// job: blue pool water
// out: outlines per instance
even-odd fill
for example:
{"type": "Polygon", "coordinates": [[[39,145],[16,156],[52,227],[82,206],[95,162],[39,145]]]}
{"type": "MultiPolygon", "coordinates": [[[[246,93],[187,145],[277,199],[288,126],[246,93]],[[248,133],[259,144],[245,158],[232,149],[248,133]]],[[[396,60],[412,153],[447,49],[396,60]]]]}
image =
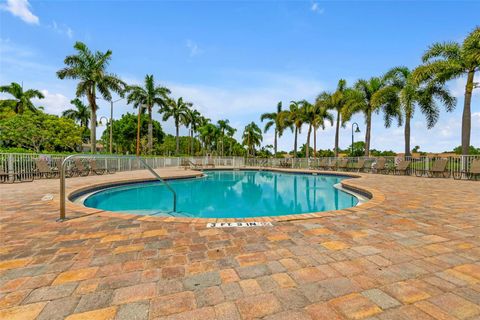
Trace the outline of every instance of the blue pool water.
{"type": "Polygon", "coordinates": [[[172,194],[161,182],[152,182],[127,185],[106,189],[95,193],[86,198],[83,205],[110,211],[117,211],[148,215],[164,215],[210,218],[236,218],[286,215],[342,209],[354,206],[358,203],[357,198],[333,187],[344,178],[336,176],[283,173],[264,171],[205,171],[205,177],[190,179],[172,180],[168,182],[177,194],[177,212],[172,212],[172,194]]]}

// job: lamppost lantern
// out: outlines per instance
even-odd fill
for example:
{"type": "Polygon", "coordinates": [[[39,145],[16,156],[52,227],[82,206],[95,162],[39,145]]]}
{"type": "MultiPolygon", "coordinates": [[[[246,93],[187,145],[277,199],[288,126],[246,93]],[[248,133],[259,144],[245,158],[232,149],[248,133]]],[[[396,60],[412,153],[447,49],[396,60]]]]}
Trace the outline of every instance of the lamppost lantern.
{"type": "Polygon", "coordinates": [[[120,98],[116,100],[106,100],[102,98],[98,97],[96,97],[96,99],[100,99],[105,101],[109,101],[110,103],[110,121],[108,122],[106,122],[110,124],[109,141],[109,151],[111,155],[113,152],[112,145],[113,147],[112,139],[113,131],[113,104],[126,98],[120,98]]]}
{"type": "Polygon", "coordinates": [[[352,138],[351,153],[352,157],[354,153],[354,133],[359,133],[361,132],[359,128],[359,125],[355,122],[353,123],[352,124],[352,138]],[[354,132],[354,127],[356,127],[355,131],[354,132]]]}

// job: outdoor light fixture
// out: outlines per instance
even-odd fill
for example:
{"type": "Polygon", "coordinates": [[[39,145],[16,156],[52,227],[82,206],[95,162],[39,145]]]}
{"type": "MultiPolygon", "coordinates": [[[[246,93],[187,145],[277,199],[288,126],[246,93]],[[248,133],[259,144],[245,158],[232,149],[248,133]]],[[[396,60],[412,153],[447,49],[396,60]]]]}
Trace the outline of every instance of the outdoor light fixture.
{"type": "Polygon", "coordinates": [[[360,132],[359,125],[355,122],[353,123],[352,124],[352,138],[351,153],[353,157],[354,151],[354,133],[360,133],[361,131],[360,132]],[[356,128],[355,132],[354,130],[354,125],[356,128]]]}

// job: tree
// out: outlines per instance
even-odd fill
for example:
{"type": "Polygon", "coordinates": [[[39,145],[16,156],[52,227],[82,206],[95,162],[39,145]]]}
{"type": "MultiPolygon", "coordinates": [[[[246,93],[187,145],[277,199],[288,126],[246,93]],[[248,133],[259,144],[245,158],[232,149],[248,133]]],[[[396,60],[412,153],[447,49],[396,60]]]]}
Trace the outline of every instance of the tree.
{"type": "Polygon", "coordinates": [[[153,123],[152,112],[154,107],[157,106],[161,109],[166,107],[168,99],[168,94],[170,94],[170,90],[168,88],[160,86],[155,86],[155,83],[153,75],[145,75],[144,87],[136,85],[126,87],[127,99],[127,104],[133,103],[134,108],[142,107],[147,111],[149,120],[148,129],[148,151],[151,155],[153,148],[153,123]]]}
{"type": "Polygon", "coordinates": [[[184,120],[184,124],[189,128],[190,138],[190,154],[194,156],[194,135],[198,129],[201,118],[200,120],[201,114],[196,110],[190,108],[186,110],[186,115],[184,120]]]}
{"type": "Polygon", "coordinates": [[[203,143],[204,144],[204,148],[207,152],[211,152],[213,142],[217,140],[218,136],[220,135],[220,131],[218,127],[211,123],[206,123],[199,127],[198,130],[200,134],[200,139],[203,143]]]}
{"type": "Polygon", "coordinates": [[[277,141],[282,135],[285,128],[283,125],[281,117],[282,111],[282,102],[278,102],[276,112],[269,113],[265,113],[261,115],[261,121],[268,120],[265,125],[264,130],[265,134],[271,127],[274,127],[274,155],[278,154],[277,153],[277,145],[278,145],[277,141]]]}
{"type": "Polygon", "coordinates": [[[76,90],[76,97],[86,96],[91,110],[91,117],[90,124],[91,135],[90,140],[92,153],[96,153],[96,131],[97,119],[96,121],[97,106],[96,102],[97,96],[96,92],[99,92],[103,99],[111,101],[112,99],[111,91],[119,93],[122,97],[126,84],[114,74],[107,72],[107,68],[111,58],[112,52],[109,50],[104,53],[99,51],[93,53],[83,42],[76,42],[74,46],[76,54],[67,56],[64,60],[66,67],[56,72],[59,79],[72,79],[79,80],[76,90]]]}
{"type": "Polygon", "coordinates": [[[289,110],[280,112],[280,122],[282,128],[294,128],[294,152],[293,154],[295,159],[297,156],[297,146],[298,134],[301,133],[301,128],[304,122],[305,117],[304,113],[304,109],[302,109],[301,101],[291,101],[289,108],[289,110]]]}
{"type": "Polygon", "coordinates": [[[74,99],[69,102],[76,107],[74,108],[76,109],[69,109],[62,112],[62,116],[66,118],[71,119],[80,124],[80,126],[85,128],[88,129],[89,122],[91,115],[91,113],[88,107],[84,104],[83,104],[81,100],[77,98],[74,99]]]}
{"type": "MultiPolygon", "coordinates": [[[[350,114],[361,112],[364,114],[366,126],[365,141],[365,156],[370,156],[371,126],[372,116],[374,112],[378,113],[382,106],[374,103],[375,99],[375,95],[377,95],[379,91],[387,85],[385,78],[373,77],[368,80],[360,79],[354,84],[355,90],[349,92],[347,102],[347,109],[350,114]]],[[[390,109],[391,105],[386,105],[384,108],[385,119],[394,117],[400,119],[399,109],[390,109]]]]}
{"type": "Polygon", "coordinates": [[[389,127],[391,123],[391,117],[399,117],[400,123],[405,119],[404,133],[405,147],[405,155],[410,157],[410,134],[411,130],[410,123],[415,111],[415,106],[418,105],[421,111],[425,115],[427,122],[427,128],[431,128],[436,124],[440,112],[436,100],[440,101],[444,104],[447,111],[452,111],[455,106],[456,101],[442,83],[429,83],[425,85],[421,85],[413,80],[411,71],[406,67],[396,67],[388,71],[384,76],[387,85],[378,91],[371,102],[376,106],[383,106],[389,111],[385,113],[385,126],[389,127]]]}
{"type": "Polygon", "coordinates": [[[337,112],[336,119],[335,144],[334,150],[336,158],[338,157],[339,149],[339,132],[340,126],[344,127],[346,122],[348,121],[351,114],[348,109],[348,102],[350,98],[350,94],[349,94],[352,90],[347,87],[346,80],[340,79],[337,85],[337,88],[335,92],[328,92],[324,91],[318,95],[315,104],[318,105],[323,106],[323,108],[333,110],[337,112]]]}
{"type": "Polygon", "coordinates": [[[43,99],[44,96],[39,90],[31,89],[24,91],[22,86],[18,83],[12,82],[10,85],[0,86],[0,93],[7,93],[13,96],[14,99],[1,100],[3,106],[7,106],[11,108],[15,113],[19,114],[23,113],[27,110],[34,112],[37,111],[34,105],[30,100],[34,98],[43,99]]]}
{"type": "Polygon", "coordinates": [[[330,122],[331,127],[333,125],[334,117],[329,111],[329,107],[322,104],[316,102],[314,106],[313,107],[313,114],[312,125],[314,129],[314,147],[313,149],[314,157],[316,157],[316,142],[317,132],[318,128],[322,128],[323,131],[325,128],[325,124],[327,121],[330,122]]]}
{"type": "Polygon", "coordinates": [[[168,119],[173,118],[176,130],[176,154],[180,153],[179,152],[179,130],[180,124],[187,122],[187,113],[188,108],[192,106],[192,104],[188,102],[184,102],[181,97],[176,100],[172,99],[168,99],[167,103],[163,109],[158,112],[163,113],[163,121],[167,121],[168,119]]]}
{"type": "Polygon", "coordinates": [[[75,124],[73,120],[65,118],[60,118],[54,115],[50,115],[38,110],[34,112],[27,110],[25,112],[12,117],[7,118],[0,121],[0,139],[7,146],[25,148],[37,152],[46,151],[50,152],[57,151],[75,151],[77,147],[81,145],[81,128],[75,124]]]}
{"type": "MultiPolygon", "coordinates": [[[[113,122],[112,131],[112,137],[113,143],[119,153],[124,153],[135,154],[138,115],[126,112],[128,113],[123,114],[121,118],[113,122]]],[[[153,119],[152,123],[153,145],[154,150],[159,150],[159,146],[163,141],[165,135],[159,122],[153,119]]],[[[145,114],[140,114],[140,134],[145,137],[148,133],[149,117],[145,114]]],[[[109,122],[102,135],[102,140],[106,142],[109,140],[108,134],[109,135],[110,124],[109,122]]],[[[144,148],[148,148],[148,141],[144,148]]],[[[142,144],[143,140],[139,142],[142,144]]]]}
{"type": "Polygon", "coordinates": [[[260,146],[261,143],[263,139],[261,130],[256,123],[252,122],[251,123],[247,125],[244,129],[244,131],[242,137],[242,144],[246,146],[248,151],[247,156],[250,155],[255,155],[255,146],[260,146]]]}
{"type": "Polygon", "coordinates": [[[217,121],[217,125],[221,133],[222,144],[221,151],[221,155],[224,156],[224,143],[225,133],[227,133],[227,135],[232,136],[235,132],[237,130],[229,125],[229,120],[227,119],[223,120],[219,120],[217,121]]]}
{"type": "Polygon", "coordinates": [[[451,42],[435,43],[429,47],[422,57],[423,64],[415,69],[413,76],[415,82],[420,83],[424,82],[442,85],[450,80],[466,76],[467,80],[465,88],[463,113],[462,118],[462,154],[467,155],[469,152],[471,129],[471,99],[475,84],[474,80],[475,72],[479,70],[480,66],[480,27],[477,26],[464,40],[462,44],[451,42]]]}

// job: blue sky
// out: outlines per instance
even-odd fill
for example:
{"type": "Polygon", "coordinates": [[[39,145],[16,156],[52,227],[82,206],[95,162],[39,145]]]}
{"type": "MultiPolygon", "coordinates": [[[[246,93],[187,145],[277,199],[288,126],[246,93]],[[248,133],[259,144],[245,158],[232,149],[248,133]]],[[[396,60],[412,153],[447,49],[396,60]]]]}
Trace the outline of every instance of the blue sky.
{"type": "MultiPolygon", "coordinates": [[[[286,106],[290,100],[304,99],[313,100],[322,90],[333,90],[341,77],[351,84],[357,79],[380,75],[393,66],[405,65],[413,68],[420,63],[420,57],[429,44],[438,41],[459,41],[479,23],[480,1],[280,1],[43,1],[10,0],[0,2],[0,83],[23,82],[25,88],[42,89],[47,97],[40,102],[49,112],[57,114],[70,107],[69,102],[74,96],[76,82],[56,79],[55,71],[63,66],[63,58],[73,52],[74,41],[83,41],[93,50],[112,50],[114,55],[109,69],[129,83],[141,83],[146,73],[152,73],[159,84],[168,86],[175,97],[182,96],[213,121],[227,117],[239,131],[250,121],[259,122],[259,115],[274,109],[279,100],[286,106]]],[[[435,129],[427,130],[423,116],[417,112],[412,125],[412,145],[420,145],[424,151],[444,151],[460,145],[460,134],[464,79],[449,82],[452,93],[458,97],[457,110],[451,113],[443,112],[435,129]]],[[[383,128],[382,115],[376,115],[373,121],[372,148],[403,151],[403,128],[383,128]]],[[[472,105],[472,144],[480,146],[480,97],[477,88],[472,105]]],[[[333,148],[334,128],[328,128],[318,136],[319,148],[333,148]]],[[[293,143],[292,135],[287,133],[279,141],[280,149],[291,150],[293,143]]],[[[122,101],[115,105],[115,118],[133,109],[122,101]]],[[[343,149],[350,144],[350,128],[342,129],[340,141],[343,149]]],[[[359,115],[352,120],[359,122],[362,132],[355,138],[363,141],[364,119],[359,115]]],[[[265,144],[273,144],[273,131],[264,135],[265,144]]],[[[107,104],[101,104],[100,115],[109,115],[107,104]]],[[[173,123],[164,123],[164,130],[173,134],[173,123]]],[[[302,144],[306,138],[306,127],[300,138],[302,144]]]]}

